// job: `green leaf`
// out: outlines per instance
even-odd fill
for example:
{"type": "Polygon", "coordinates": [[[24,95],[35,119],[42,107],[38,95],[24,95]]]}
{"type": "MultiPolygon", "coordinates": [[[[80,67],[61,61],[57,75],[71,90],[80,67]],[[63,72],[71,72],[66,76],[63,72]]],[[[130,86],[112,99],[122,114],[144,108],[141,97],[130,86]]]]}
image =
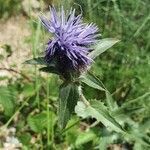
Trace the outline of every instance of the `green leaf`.
{"type": "Polygon", "coordinates": [[[10,116],[14,113],[15,105],[15,91],[3,86],[1,86],[0,89],[0,103],[4,109],[4,113],[6,116],[10,116]]]}
{"type": "Polygon", "coordinates": [[[108,145],[112,142],[110,139],[110,137],[105,136],[107,137],[102,137],[100,138],[99,149],[106,150],[107,150],[108,145]],[[110,142],[110,143],[109,144],[109,142],[110,142]]]}
{"type": "Polygon", "coordinates": [[[148,132],[146,131],[150,130],[150,118],[149,118],[147,119],[146,119],[140,124],[139,129],[141,132],[148,132]]]}
{"type": "Polygon", "coordinates": [[[30,144],[30,143],[32,136],[28,133],[23,133],[25,134],[21,134],[19,137],[19,141],[20,140],[22,144],[26,145],[30,144]]]}
{"type": "Polygon", "coordinates": [[[47,65],[46,61],[45,61],[44,57],[37,57],[39,58],[34,58],[26,61],[24,62],[25,64],[38,65],[47,65]]]}
{"type": "Polygon", "coordinates": [[[79,125],[78,127],[80,121],[79,120],[78,116],[74,115],[75,116],[72,116],[68,123],[66,127],[62,132],[65,133],[65,139],[68,143],[70,146],[73,142],[74,144],[76,140],[78,135],[80,134],[80,130],[77,129],[79,129],[79,125]]]}
{"type": "Polygon", "coordinates": [[[108,106],[110,110],[113,110],[117,108],[117,104],[116,103],[113,99],[109,92],[104,86],[102,82],[95,76],[91,73],[89,71],[87,74],[83,74],[80,78],[82,82],[95,89],[97,89],[101,91],[105,91],[106,97],[107,106],[108,106]]]}
{"type": "Polygon", "coordinates": [[[100,91],[105,91],[105,89],[104,89],[102,84],[99,79],[94,76],[93,74],[89,73],[85,74],[82,74],[84,75],[80,76],[81,81],[91,87],[95,89],[102,90],[100,91]]]}
{"type": "Polygon", "coordinates": [[[60,75],[60,74],[57,68],[52,66],[48,66],[50,67],[43,67],[39,69],[40,71],[48,73],[52,73],[60,75]]]}
{"type": "Polygon", "coordinates": [[[89,102],[91,103],[89,104],[91,105],[87,106],[82,102],[80,101],[75,108],[75,112],[76,112],[78,116],[85,118],[90,117],[97,119],[97,121],[98,121],[102,122],[105,126],[111,128],[111,129],[116,131],[119,132],[124,132],[121,126],[110,114],[111,114],[108,110],[106,106],[101,102],[100,101],[93,100],[89,102]]]}
{"type": "Polygon", "coordinates": [[[88,56],[93,59],[94,59],[101,54],[111,47],[118,42],[119,42],[119,40],[111,38],[106,38],[101,40],[98,42],[99,43],[95,45],[93,49],[95,49],[90,53],[89,54],[88,56]]]}
{"type": "Polygon", "coordinates": [[[88,132],[83,132],[79,134],[76,140],[75,145],[77,147],[78,147],[84,144],[89,142],[90,141],[94,140],[96,137],[96,136],[93,132],[89,130],[88,132]]]}
{"type": "MultiPolygon", "coordinates": [[[[32,116],[29,116],[27,120],[28,122],[28,124],[33,131],[39,133],[41,133],[45,128],[46,130],[48,118],[47,117],[47,113],[46,112],[42,112],[42,113],[32,116]]],[[[49,120],[50,124],[51,122],[55,123],[55,120],[51,120],[52,118],[55,119],[56,118],[54,113],[52,112],[50,112],[49,116],[53,115],[53,117],[50,117],[49,120]]]]}
{"type": "Polygon", "coordinates": [[[54,73],[60,75],[59,70],[58,72],[58,67],[57,67],[55,59],[52,60],[48,63],[46,62],[44,57],[40,57],[36,58],[33,59],[29,60],[28,60],[24,62],[25,64],[40,65],[46,65],[46,67],[43,67],[38,70],[49,73],[54,73]]]}
{"type": "MultiPolygon", "coordinates": [[[[143,145],[142,147],[141,143],[137,142],[134,144],[134,150],[143,150],[143,145]]],[[[145,150],[146,150],[146,149],[145,148],[145,150]]]]}
{"type": "Polygon", "coordinates": [[[115,142],[118,138],[118,135],[120,135],[116,133],[112,133],[108,132],[111,133],[107,135],[107,133],[104,134],[106,135],[101,135],[99,143],[99,146],[98,146],[100,150],[102,149],[103,150],[107,150],[108,149],[108,145],[112,144],[113,142],[114,144],[114,140],[115,142]]]}
{"type": "Polygon", "coordinates": [[[114,110],[118,109],[118,105],[117,104],[113,99],[110,93],[108,93],[110,92],[106,90],[105,93],[106,95],[106,99],[107,105],[109,108],[109,109],[113,111],[114,110]]]}
{"type": "Polygon", "coordinates": [[[23,88],[22,93],[24,96],[29,97],[34,96],[32,95],[36,94],[36,88],[35,88],[33,83],[28,83],[30,84],[25,84],[23,88]]]}
{"type": "Polygon", "coordinates": [[[42,132],[42,131],[46,125],[47,120],[47,116],[46,113],[41,113],[39,114],[38,114],[34,116],[29,116],[27,120],[28,122],[28,124],[33,131],[36,132],[42,132]]]}
{"type": "Polygon", "coordinates": [[[144,134],[143,135],[143,131],[140,131],[138,127],[133,124],[132,124],[130,128],[128,130],[126,135],[125,136],[130,139],[133,140],[134,138],[134,140],[142,145],[144,145],[150,147],[150,139],[148,135],[144,134]]]}
{"type": "Polygon", "coordinates": [[[64,128],[66,125],[71,116],[71,115],[73,112],[79,98],[79,96],[78,85],[74,83],[65,83],[60,87],[59,100],[59,109],[58,113],[59,119],[59,124],[61,128],[64,128]]]}

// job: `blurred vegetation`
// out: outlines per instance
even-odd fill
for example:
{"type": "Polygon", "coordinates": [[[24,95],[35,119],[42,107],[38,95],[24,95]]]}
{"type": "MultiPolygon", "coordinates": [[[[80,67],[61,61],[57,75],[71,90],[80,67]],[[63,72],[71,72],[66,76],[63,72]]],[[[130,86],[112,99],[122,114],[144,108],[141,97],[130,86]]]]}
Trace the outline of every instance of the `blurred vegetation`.
{"type": "MultiPolygon", "coordinates": [[[[20,75],[16,76],[15,80],[6,76],[0,77],[0,82],[5,81],[8,86],[0,85],[0,126],[8,128],[13,127],[17,129],[15,135],[23,145],[22,150],[39,149],[55,149],[60,150],[69,148],[82,150],[91,149],[100,149],[100,150],[120,148],[130,150],[149,150],[150,138],[150,39],[150,4],[149,0],[78,0],[71,0],[61,1],[57,0],[54,4],[58,5],[63,4],[66,8],[75,7],[78,13],[82,12],[84,17],[85,22],[94,22],[99,26],[102,38],[111,37],[116,38],[122,41],[101,55],[92,66],[92,71],[104,84],[111,94],[114,101],[118,103],[119,108],[117,114],[121,124],[133,134],[133,138],[119,134],[106,128],[100,123],[96,124],[94,119],[81,119],[75,115],[68,124],[66,129],[61,132],[57,124],[57,105],[58,89],[61,82],[56,75],[46,75],[39,72],[37,66],[34,67],[28,66],[28,69],[24,69],[24,63],[21,70],[15,73],[20,75]]],[[[25,24],[31,28],[31,36],[26,40],[32,48],[33,57],[39,56],[44,50],[42,44],[47,42],[48,37],[37,18],[28,16],[27,20],[28,24],[25,24]]],[[[24,15],[21,1],[17,0],[0,0],[0,18],[5,19],[20,14],[24,15]]],[[[97,99],[103,101],[105,104],[105,94],[101,91],[93,89],[84,84],[84,93],[88,99],[97,99]]],[[[8,58],[6,57],[11,57],[10,53],[11,47],[6,44],[3,47],[7,54],[0,54],[0,62],[8,58]]],[[[0,148],[4,140],[4,135],[0,131],[0,148]]],[[[42,0],[38,2],[44,3],[46,8],[49,3],[53,2],[45,0],[46,4],[42,0]]],[[[7,71],[11,72],[15,71],[15,67],[11,66],[7,71]]],[[[11,54],[16,52],[11,50],[11,54]]]]}
{"type": "Polygon", "coordinates": [[[7,18],[13,15],[15,15],[19,14],[19,12],[21,9],[21,4],[20,6],[21,0],[0,0],[0,18],[7,18]]]}

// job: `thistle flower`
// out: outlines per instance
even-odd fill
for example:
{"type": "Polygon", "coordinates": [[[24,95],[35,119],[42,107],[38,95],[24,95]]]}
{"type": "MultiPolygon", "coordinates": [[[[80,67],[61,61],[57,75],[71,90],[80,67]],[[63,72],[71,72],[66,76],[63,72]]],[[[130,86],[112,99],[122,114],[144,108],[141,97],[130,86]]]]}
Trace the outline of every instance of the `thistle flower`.
{"type": "Polygon", "coordinates": [[[79,71],[86,68],[91,64],[92,60],[92,59],[88,57],[88,54],[91,50],[90,46],[96,42],[96,38],[99,36],[98,31],[98,29],[96,25],[92,23],[91,24],[87,24],[83,23],[82,18],[82,14],[75,16],[75,8],[73,11],[71,8],[70,12],[66,13],[64,11],[63,7],[61,8],[60,13],[60,14],[57,13],[55,8],[51,6],[50,9],[50,20],[43,16],[41,17],[40,18],[43,25],[49,32],[53,34],[53,37],[49,41],[47,44],[45,58],[48,63],[54,58],[57,60],[58,64],[59,67],[62,72],[68,70],[79,71]]]}

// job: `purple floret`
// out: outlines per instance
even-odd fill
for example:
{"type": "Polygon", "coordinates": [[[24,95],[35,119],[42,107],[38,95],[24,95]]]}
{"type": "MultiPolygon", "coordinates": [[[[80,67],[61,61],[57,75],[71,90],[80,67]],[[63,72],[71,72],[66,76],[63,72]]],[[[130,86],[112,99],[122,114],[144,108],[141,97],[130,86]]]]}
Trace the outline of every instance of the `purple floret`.
{"type": "Polygon", "coordinates": [[[63,7],[61,8],[60,15],[58,15],[55,8],[54,7],[50,7],[50,15],[51,13],[50,20],[43,16],[41,17],[40,18],[43,25],[49,32],[53,34],[53,38],[48,42],[46,50],[46,55],[45,57],[47,62],[51,62],[51,59],[56,58],[57,60],[60,64],[62,68],[62,69],[66,69],[79,70],[87,67],[93,61],[88,56],[89,51],[91,50],[90,46],[95,43],[98,36],[99,36],[98,31],[98,29],[96,25],[91,23],[92,24],[86,24],[82,22],[82,15],[75,16],[75,9],[73,10],[71,9],[69,13],[65,13],[63,7]]]}

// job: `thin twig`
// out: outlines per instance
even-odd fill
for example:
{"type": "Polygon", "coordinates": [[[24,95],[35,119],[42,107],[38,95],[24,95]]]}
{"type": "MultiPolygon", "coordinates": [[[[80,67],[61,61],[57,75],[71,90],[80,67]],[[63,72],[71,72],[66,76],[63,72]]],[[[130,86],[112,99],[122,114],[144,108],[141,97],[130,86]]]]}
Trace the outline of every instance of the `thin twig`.
{"type": "Polygon", "coordinates": [[[5,70],[9,72],[13,72],[20,75],[24,78],[30,82],[32,82],[32,81],[29,77],[22,73],[17,71],[18,70],[16,70],[9,68],[0,68],[0,70],[5,70]]]}

